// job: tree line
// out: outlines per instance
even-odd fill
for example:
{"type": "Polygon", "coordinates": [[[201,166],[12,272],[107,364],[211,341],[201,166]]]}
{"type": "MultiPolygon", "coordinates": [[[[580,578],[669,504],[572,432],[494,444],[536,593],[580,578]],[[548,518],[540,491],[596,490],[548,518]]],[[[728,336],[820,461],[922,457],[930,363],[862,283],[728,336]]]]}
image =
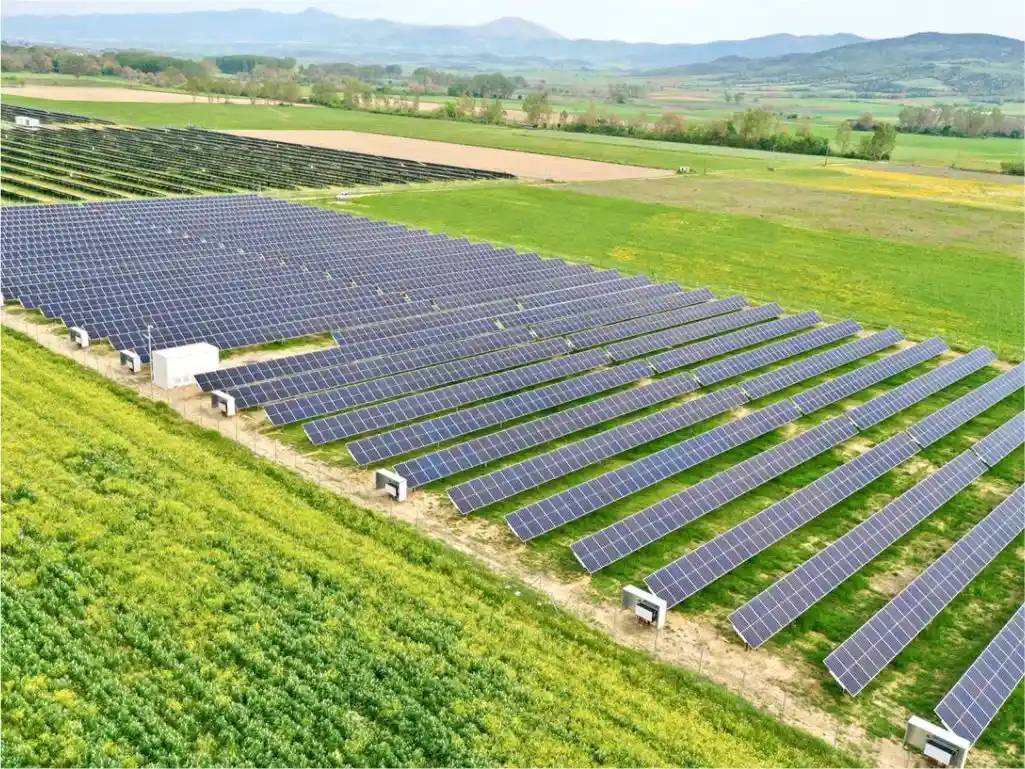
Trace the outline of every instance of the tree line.
{"type": "Polygon", "coordinates": [[[991,136],[1018,139],[1025,137],[1025,117],[1004,115],[998,106],[988,109],[975,106],[967,107],[957,107],[953,105],[939,104],[932,106],[904,106],[898,116],[898,130],[902,132],[924,134],[964,137],[991,136]]]}

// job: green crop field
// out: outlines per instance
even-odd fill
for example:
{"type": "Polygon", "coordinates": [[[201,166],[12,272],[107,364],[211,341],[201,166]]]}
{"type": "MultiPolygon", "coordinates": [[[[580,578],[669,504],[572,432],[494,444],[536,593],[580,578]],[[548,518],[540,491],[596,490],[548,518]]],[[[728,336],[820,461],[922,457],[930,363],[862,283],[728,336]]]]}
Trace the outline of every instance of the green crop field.
{"type": "Polygon", "coordinates": [[[852,765],[852,758],[771,719],[714,686],[618,646],[518,583],[491,574],[468,558],[326,493],[221,437],[178,420],[166,407],[148,402],[15,334],[4,331],[3,446],[4,762],[10,765],[629,765],[852,765]]]}
{"type": "Polygon", "coordinates": [[[586,195],[561,189],[517,186],[372,196],[353,200],[351,206],[360,213],[450,234],[488,240],[670,281],[779,302],[790,310],[816,309],[832,318],[851,317],[878,328],[892,325],[919,338],[938,335],[963,348],[986,344],[1007,360],[1021,360],[1025,304],[1020,288],[1025,274],[1022,259],[983,247],[976,250],[905,243],[845,233],[792,226],[754,217],[639,202],[623,198],[586,195]]]}

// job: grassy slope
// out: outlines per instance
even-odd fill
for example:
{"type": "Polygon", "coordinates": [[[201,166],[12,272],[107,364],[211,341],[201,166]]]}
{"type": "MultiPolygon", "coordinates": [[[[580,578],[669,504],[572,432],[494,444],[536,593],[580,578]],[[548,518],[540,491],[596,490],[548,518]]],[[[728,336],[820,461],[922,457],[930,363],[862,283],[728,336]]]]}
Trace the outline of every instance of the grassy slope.
{"type": "Polygon", "coordinates": [[[839,765],[852,759],[795,732],[688,674],[658,665],[555,610],[539,596],[406,529],[340,501],[214,434],[181,422],[164,407],[143,400],[5,330],[3,366],[3,543],[5,764],[254,764],[781,765],[839,765]]]}
{"type": "Polygon", "coordinates": [[[816,309],[831,317],[851,317],[875,326],[894,325],[919,338],[941,334],[951,343],[964,347],[987,344],[1006,359],[1020,359],[1023,334],[1022,260],[990,252],[907,245],[879,239],[787,226],[752,217],[704,212],[614,198],[604,198],[550,188],[506,187],[372,196],[354,200],[351,205],[360,213],[449,233],[496,241],[666,280],[676,280],[690,286],[708,285],[722,292],[740,292],[754,298],[779,301],[792,310],[816,309]]]}

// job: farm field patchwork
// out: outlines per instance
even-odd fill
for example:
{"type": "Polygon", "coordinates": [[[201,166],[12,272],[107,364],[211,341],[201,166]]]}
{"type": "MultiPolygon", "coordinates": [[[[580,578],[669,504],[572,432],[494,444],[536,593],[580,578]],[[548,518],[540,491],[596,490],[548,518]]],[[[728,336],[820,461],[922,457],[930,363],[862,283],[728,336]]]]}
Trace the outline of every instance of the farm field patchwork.
{"type": "Polygon", "coordinates": [[[516,187],[368,197],[352,200],[348,209],[379,218],[578,259],[582,258],[594,265],[729,292],[741,292],[750,297],[783,303],[790,310],[816,309],[834,318],[854,317],[879,328],[892,324],[921,338],[937,334],[964,348],[986,344],[1007,360],[1020,360],[1023,336],[1022,260],[1003,253],[898,242],[780,224],[748,216],[719,214],[550,188],[516,187]]]}
{"type": "Polygon", "coordinates": [[[9,96],[4,101],[42,108],[60,109],[110,120],[123,125],[144,126],[192,126],[214,130],[345,130],[454,143],[672,170],[685,165],[711,172],[726,170],[763,169],[768,165],[790,164],[805,165],[822,161],[817,158],[794,155],[772,160],[751,151],[637,140],[618,141],[614,138],[562,132],[487,125],[327,108],[294,109],[290,107],[219,104],[125,104],[97,102],[64,102],[9,96]]]}
{"type": "MultiPolygon", "coordinates": [[[[781,166],[821,164],[823,158],[587,134],[486,125],[319,107],[298,108],[283,106],[212,103],[120,103],[112,101],[62,101],[16,95],[16,88],[4,95],[7,103],[58,109],[90,115],[127,125],[150,126],[194,126],[219,130],[348,130],[474,145],[669,169],[685,165],[708,172],[755,170],[781,166]]],[[[1025,159],[1025,141],[996,138],[966,138],[900,134],[892,162],[940,168],[953,166],[991,172],[999,171],[1001,161],[1025,159]]],[[[836,124],[813,123],[814,133],[832,138],[836,131],[836,124]]],[[[612,104],[602,108],[617,113],[612,104]]],[[[830,163],[846,162],[832,157],[830,163]]],[[[648,113],[655,120],[659,112],[648,113]]],[[[185,94],[166,94],[177,98],[185,94]]],[[[860,113],[845,115],[852,119],[860,113]]]]}
{"type": "Polygon", "coordinates": [[[322,491],[215,434],[184,423],[162,405],[149,403],[5,330],[3,413],[5,751],[8,763],[54,765],[157,763],[261,764],[780,765],[852,765],[851,757],[778,723],[711,685],[623,648],[562,612],[521,584],[491,574],[470,559],[322,491]]]}

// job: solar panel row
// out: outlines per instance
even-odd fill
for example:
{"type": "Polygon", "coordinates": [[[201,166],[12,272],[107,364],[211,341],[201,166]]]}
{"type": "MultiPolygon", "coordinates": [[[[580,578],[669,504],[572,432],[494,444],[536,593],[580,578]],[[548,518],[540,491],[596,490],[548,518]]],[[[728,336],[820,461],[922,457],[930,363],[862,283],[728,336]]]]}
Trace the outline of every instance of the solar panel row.
{"type": "MultiPolygon", "coordinates": [[[[450,495],[462,512],[467,513],[526,490],[677,430],[690,423],[678,421],[680,415],[670,409],[556,450],[518,465],[498,470],[488,475],[467,481],[449,490],[450,495]],[[538,467],[544,467],[543,473],[538,471],[538,467]]],[[[574,424],[573,417],[605,416],[600,404],[591,404],[592,409],[574,414],[567,412],[566,424],[572,424],[577,429],[599,423],[591,418],[574,424]]],[[[824,343],[831,336],[807,334],[785,343],[791,350],[799,340],[802,347],[824,343]]],[[[453,452],[446,456],[425,458],[424,464],[434,473],[439,472],[439,463],[446,465],[454,459],[453,452]]],[[[644,402],[629,410],[616,409],[614,416],[621,416],[651,403],[644,402]]],[[[399,468],[400,472],[421,470],[421,465],[399,468]]],[[[751,358],[747,365],[757,366],[759,360],[751,358]]],[[[546,513],[543,517],[550,522],[556,520],[546,513]]],[[[644,397],[644,387],[638,391],[639,397],[644,397]]],[[[563,436],[573,430],[559,432],[563,436]]],[[[692,384],[686,392],[695,389],[692,384]]],[[[624,399],[631,396],[623,394],[624,399]]]]}
{"type": "Polygon", "coordinates": [[[358,464],[365,465],[386,458],[400,455],[547,409],[584,397],[597,394],[641,379],[651,374],[649,368],[643,362],[633,362],[587,374],[583,376],[532,390],[478,406],[350,443],[346,446],[358,464]]]}
{"type": "Polygon", "coordinates": [[[1025,387],[1025,364],[1020,364],[923,419],[909,428],[811,483],[648,576],[645,581],[649,588],[671,607],[689,597],[866,486],[917,453],[920,447],[938,440],[1013,393],[1025,387]],[[924,431],[930,437],[927,443],[919,442],[916,437],[924,431]]]}
{"type": "MultiPolygon", "coordinates": [[[[620,361],[631,359],[648,353],[672,347],[777,317],[784,313],[777,303],[744,311],[732,313],[700,322],[679,326],[660,332],[630,339],[610,345],[607,349],[613,360],[620,361]]],[[[574,337],[570,337],[572,343],[577,344],[574,337]]]]}
{"type": "Polygon", "coordinates": [[[456,408],[486,398],[493,397],[583,372],[607,363],[604,351],[592,350],[525,366],[450,386],[410,396],[307,423],[304,428],[311,441],[317,445],[375,431],[432,414],[456,408]]]}
{"type": "Polygon", "coordinates": [[[759,646],[872,560],[989,469],[976,453],[980,446],[994,458],[1000,450],[1008,453],[1025,441],[1025,412],[986,437],[976,447],[963,453],[873,515],[731,614],[730,620],[738,634],[751,646],[759,646]]]}
{"type": "Polygon", "coordinates": [[[974,527],[836,649],[825,658],[824,665],[850,695],[857,695],[998,555],[1025,530],[1025,488],[1020,487],[974,527]]]}
{"type": "MultiPolygon", "coordinates": [[[[660,482],[709,458],[727,451],[799,418],[801,413],[790,399],[783,401],[693,438],[660,451],[538,503],[560,509],[557,518],[573,520],[637,491],[660,482]]],[[[936,346],[928,343],[922,343],[859,369],[851,375],[844,375],[802,393],[811,393],[840,380],[845,380],[845,387],[829,387],[830,402],[839,400],[922,362],[939,353],[936,346]]],[[[576,557],[590,570],[597,570],[627,554],[630,543],[638,541],[630,519],[625,519],[576,542],[571,546],[576,557]]],[[[826,399],[818,398],[815,402],[828,406],[826,399]]]]}
{"type": "Polygon", "coordinates": [[[937,706],[935,710],[947,728],[973,743],[977,741],[1003,705],[1025,677],[1025,604],[1018,610],[937,706]]]}
{"type": "Polygon", "coordinates": [[[274,425],[283,425],[410,394],[415,392],[536,362],[568,352],[565,342],[559,338],[498,351],[422,369],[415,370],[269,405],[266,413],[274,425]]]}
{"type": "Polygon", "coordinates": [[[767,323],[757,325],[671,350],[654,356],[647,361],[656,372],[662,373],[716,357],[791,333],[813,327],[823,321],[817,312],[808,312],[767,323]]]}

